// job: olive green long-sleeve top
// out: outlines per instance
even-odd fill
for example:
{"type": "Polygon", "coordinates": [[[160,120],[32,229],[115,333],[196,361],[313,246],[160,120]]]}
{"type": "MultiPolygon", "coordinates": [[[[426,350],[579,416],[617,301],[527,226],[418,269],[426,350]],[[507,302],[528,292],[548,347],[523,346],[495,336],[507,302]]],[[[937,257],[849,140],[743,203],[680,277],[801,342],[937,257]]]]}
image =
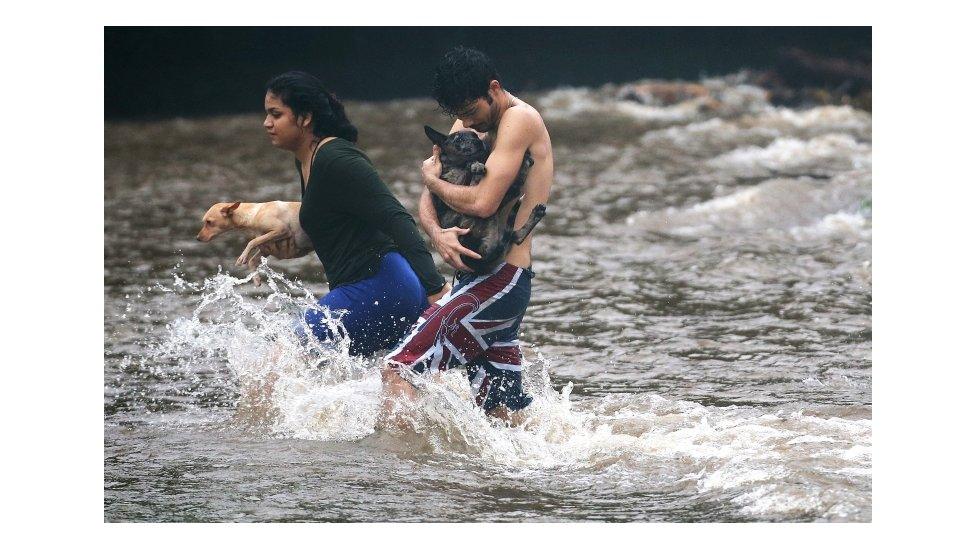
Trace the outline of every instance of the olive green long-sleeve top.
{"type": "Polygon", "coordinates": [[[300,164],[296,161],[302,183],[302,201],[299,218],[302,229],[307,233],[325,270],[326,277],[331,289],[370,277],[376,273],[383,255],[395,250],[405,257],[429,296],[443,288],[445,281],[436,268],[413,218],[381,179],[367,156],[350,142],[338,137],[322,145],[315,155],[307,184],[302,177],[300,164]]]}

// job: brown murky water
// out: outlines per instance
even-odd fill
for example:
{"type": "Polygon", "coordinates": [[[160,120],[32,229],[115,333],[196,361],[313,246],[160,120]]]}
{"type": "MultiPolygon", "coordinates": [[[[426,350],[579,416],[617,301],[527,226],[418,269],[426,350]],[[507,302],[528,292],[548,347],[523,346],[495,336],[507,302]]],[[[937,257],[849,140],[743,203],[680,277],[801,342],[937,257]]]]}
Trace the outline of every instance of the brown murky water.
{"type": "MultiPolygon", "coordinates": [[[[308,291],[318,297],[328,289],[316,258],[270,263],[277,290],[253,287],[233,263],[245,240],[232,234],[205,245],[194,239],[203,212],[215,201],[298,200],[299,186],[291,157],[266,143],[260,115],[105,125],[105,519],[109,521],[642,521],[871,521],[871,115],[845,106],[795,110],[770,106],[759,91],[730,78],[705,81],[715,102],[650,106],[618,99],[617,88],[565,89],[524,97],[539,108],[551,130],[557,173],[548,213],[535,236],[533,300],[523,325],[530,389],[536,397],[526,426],[513,430],[490,422],[471,407],[459,376],[427,387],[413,431],[374,431],[380,380],[374,364],[329,355],[307,371],[269,360],[268,335],[287,332],[308,291]],[[285,379],[273,396],[281,412],[275,421],[246,425],[234,414],[242,379],[275,368],[285,379]]],[[[348,105],[350,116],[361,129],[361,145],[395,193],[412,212],[421,188],[418,165],[430,152],[421,125],[449,126],[427,99],[348,105]]]]}

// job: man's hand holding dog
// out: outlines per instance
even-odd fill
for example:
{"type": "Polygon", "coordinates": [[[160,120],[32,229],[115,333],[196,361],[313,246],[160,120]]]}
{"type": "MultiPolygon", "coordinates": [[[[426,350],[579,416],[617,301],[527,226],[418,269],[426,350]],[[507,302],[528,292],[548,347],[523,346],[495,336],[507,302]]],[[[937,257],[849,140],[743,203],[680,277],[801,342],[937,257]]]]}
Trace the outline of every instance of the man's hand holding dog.
{"type": "Polygon", "coordinates": [[[472,272],[472,270],[464,264],[461,257],[462,255],[477,259],[481,259],[481,255],[464,247],[459,241],[459,236],[469,233],[470,229],[455,227],[437,230],[431,237],[434,247],[444,260],[447,263],[457,270],[472,272]]]}
{"type": "Polygon", "coordinates": [[[440,178],[442,167],[440,159],[440,148],[435,145],[433,148],[432,156],[423,162],[422,167],[422,172],[424,184],[430,187],[432,183],[440,178]]]}

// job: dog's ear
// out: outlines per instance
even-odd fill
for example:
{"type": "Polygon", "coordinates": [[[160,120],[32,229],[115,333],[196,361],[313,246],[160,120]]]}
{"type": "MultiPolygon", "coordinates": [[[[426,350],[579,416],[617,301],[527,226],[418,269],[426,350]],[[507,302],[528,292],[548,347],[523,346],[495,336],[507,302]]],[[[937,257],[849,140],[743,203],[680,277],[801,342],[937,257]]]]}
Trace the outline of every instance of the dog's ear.
{"type": "Polygon", "coordinates": [[[439,132],[438,132],[429,126],[425,125],[424,128],[426,134],[431,141],[436,145],[441,146],[448,136],[439,132]]]}
{"type": "Polygon", "coordinates": [[[224,207],[220,210],[223,216],[231,216],[233,211],[237,209],[240,206],[241,202],[239,201],[224,207]]]}

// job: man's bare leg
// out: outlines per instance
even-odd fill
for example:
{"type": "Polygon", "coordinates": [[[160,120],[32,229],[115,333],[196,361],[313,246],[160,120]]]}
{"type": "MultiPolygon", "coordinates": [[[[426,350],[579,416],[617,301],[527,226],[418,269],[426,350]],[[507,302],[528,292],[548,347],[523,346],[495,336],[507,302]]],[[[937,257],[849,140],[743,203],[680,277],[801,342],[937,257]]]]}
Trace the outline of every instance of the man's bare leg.
{"type": "Polygon", "coordinates": [[[381,373],[383,400],[380,418],[380,422],[392,422],[401,427],[405,426],[401,418],[395,416],[394,407],[397,400],[410,402],[415,400],[417,396],[417,391],[415,387],[400,375],[399,370],[387,364],[383,368],[381,373]]]}

